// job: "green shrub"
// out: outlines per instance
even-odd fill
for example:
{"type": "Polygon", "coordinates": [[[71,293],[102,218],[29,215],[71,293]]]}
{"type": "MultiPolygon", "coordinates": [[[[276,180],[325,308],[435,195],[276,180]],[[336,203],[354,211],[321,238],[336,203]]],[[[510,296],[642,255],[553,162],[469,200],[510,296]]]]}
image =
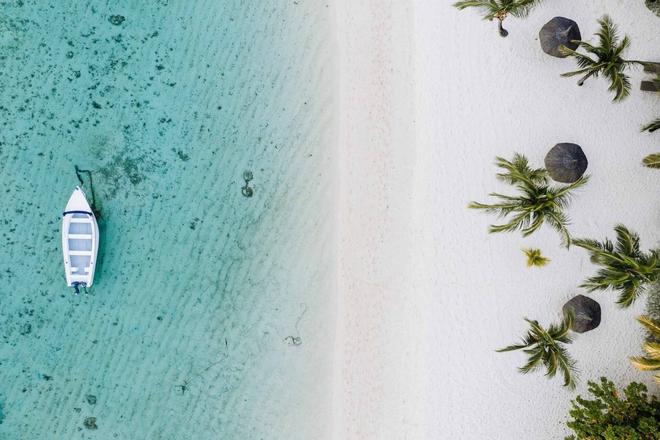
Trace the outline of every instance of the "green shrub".
{"type": "Polygon", "coordinates": [[[579,396],[572,402],[572,408],[569,413],[572,418],[566,425],[575,433],[565,439],[570,440],[660,440],[660,402],[656,397],[647,395],[647,389],[645,385],[633,382],[623,390],[624,398],[620,397],[613,383],[603,377],[599,384],[589,381],[589,392],[596,398],[592,400],[585,399],[579,396]]]}

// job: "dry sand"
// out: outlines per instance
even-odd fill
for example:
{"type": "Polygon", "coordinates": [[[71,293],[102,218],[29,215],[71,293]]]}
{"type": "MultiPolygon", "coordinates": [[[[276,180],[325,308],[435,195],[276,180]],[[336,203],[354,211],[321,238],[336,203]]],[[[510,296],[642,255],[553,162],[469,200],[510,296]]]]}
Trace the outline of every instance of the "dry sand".
{"type": "MultiPolygon", "coordinates": [[[[516,234],[488,235],[485,229],[495,218],[465,209],[470,200],[486,201],[487,192],[506,189],[495,181],[494,156],[522,152],[539,167],[547,150],[560,141],[582,144],[590,162],[591,181],[577,196],[569,211],[574,235],[603,239],[619,221],[641,234],[643,247],[658,245],[658,172],[640,166],[643,156],[660,149],[657,135],[640,134],[640,126],[657,115],[659,97],[638,90],[642,72],[632,72],[634,89],[628,101],[613,105],[604,80],[590,80],[582,89],[558,75],[574,68],[574,61],[549,58],[540,49],[537,30],[552,17],[562,15],[577,21],[586,40],[597,30],[596,20],[607,12],[632,39],[630,58],[658,60],[660,21],[639,2],[579,2],[560,0],[540,6],[525,20],[509,19],[509,39],[498,37],[495,24],[482,21],[476,11],[457,12],[448,1],[428,0],[345,0],[338,3],[340,97],[339,241],[339,300],[335,366],[335,439],[555,439],[566,435],[565,421],[570,399],[577,395],[538,374],[520,375],[515,369],[525,361],[521,353],[496,354],[493,350],[516,340],[526,331],[523,315],[547,323],[558,320],[562,304],[581,291],[577,286],[595,270],[582,249],[562,250],[557,234],[547,228],[525,240],[516,234]],[[527,269],[524,264],[523,247],[539,247],[553,261],[544,269],[527,269]]],[[[576,337],[571,349],[581,371],[578,392],[585,393],[586,380],[606,375],[622,386],[633,380],[652,381],[632,368],[626,358],[638,353],[643,334],[633,318],[643,311],[643,303],[624,311],[614,307],[614,293],[592,294],[604,309],[600,328],[576,337]]]]}

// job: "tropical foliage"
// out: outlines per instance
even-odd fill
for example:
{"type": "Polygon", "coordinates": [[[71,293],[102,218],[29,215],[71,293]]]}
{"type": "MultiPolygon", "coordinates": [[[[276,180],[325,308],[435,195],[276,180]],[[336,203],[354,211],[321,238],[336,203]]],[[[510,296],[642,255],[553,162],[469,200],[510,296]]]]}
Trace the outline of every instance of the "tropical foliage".
{"type": "Polygon", "coordinates": [[[590,291],[612,289],[619,292],[618,304],[622,307],[630,307],[643,291],[646,284],[657,280],[660,273],[660,264],[658,251],[653,250],[645,253],[640,251],[639,236],[635,233],[630,231],[623,225],[618,225],[614,228],[616,233],[616,244],[606,238],[603,242],[589,239],[574,239],[572,243],[589,251],[593,263],[602,267],[596,274],[581,285],[590,291]]]}
{"type": "Polygon", "coordinates": [[[571,315],[566,315],[559,325],[550,325],[548,329],[543,328],[537,321],[524,318],[530,324],[530,329],[519,344],[514,344],[498,350],[496,352],[505,352],[517,350],[521,350],[528,355],[528,362],[518,370],[524,374],[532,372],[544,367],[548,378],[554,377],[559,371],[562,375],[565,387],[574,388],[575,363],[563,345],[573,342],[568,335],[573,319],[571,315]]]}
{"type": "Polygon", "coordinates": [[[496,165],[504,171],[497,174],[498,179],[511,185],[518,189],[519,195],[511,196],[492,192],[490,196],[498,199],[499,203],[489,204],[470,202],[469,208],[478,209],[497,214],[501,218],[507,217],[508,222],[503,224],[491,225],[489,229],[490,233],[521,231],[523,236],[528,236],[540,228],[545,222],[560,233],[563,242],[567,247],[571,241],[567,228],[570,218],[563,212],[569,204],[572,191],[587,183],[588,177],[582,177],[572,184],[559,186],[552,186],[546,170],[541,168],[537,169],[530,168],[528,161],[523,155],[515,154],[512,162],[497,156],[496,165]]]}
{"type": "Polygon", "coordinates": [[[583,75],[578,82],[580,86],[591,77],[595,78],[601,75],[608,79],[610,83],[609,91],[614,93],[613,101],[621,101],[629,95],[631,85],[629,77],[625,73],[626,69],[634,65],[645,65],[645,62],[634,60],[627,60],[621,57],[630,44],[630,39],[626,35],[620,41],[615,25],[607,14],[599,20],[600,28],[596,35],[599,43],[595,45],[580,40],[578,49],[582,48],[587,53],[582,53],[564,46],[562,52],[576,59],[579,69],[575,71],[565,73],[561,76],[569,77],[583,75]]]}
{"type": "Polygon", "coordinates": [[[648,8],[657,15],[660,16],[660,1],[658,0],[646,0],[645,3],[648,8]]]}
{"type": "Polygon", "coordinates": [[[523,253],[527,256],[527,267],[542,267],[548,264],[550,261],[549,259],[543,256],[540,249],[523,249],[523,253]]]}
{"type": "Polygon", "coordinates": [[[579,396],[573,401],[569,414],[572,419],[567,422],[567,426],[573,431],[573,435],[566,437],[566,440],[573,440],[658,439],[660,431],[660,401],[654,396],[648,396],[646,386],[640,383],[631,383],[623,391],[623,398],[621,398],[613,383],[605,378],[601,378],[600,383],[588,382],[589,391],[594,398],[593,400],[583,398],[579,396]]]}
{"type": "Polygon", "coordinates": [[[466,0],[456,2],[453,6],[461,10],[466,8],[473,7],[481,9],[484,14],[484,19],[489,20],[498,19],[498,29],[501,36],[506,38],[508,31],[504,29],[502,23],[509,15],[520,18],[527,16],[532,9],[543,0],[466,0]]]}
{"type": "MultiPolygon", "coordinates": [[[[647,316],[641,316],[637,319],[646,329],[649,333],[649,337],[643,346],[645,354],[644,356],[631,358],[632,364],[637,368],[643,371],[651,371],[660,372],[660,321],[654,320],[647,316]]],[[[655,376],[656,382],[660,383],[660,373],[655,376]]]]}
{"type": "Polygon", "coordinates": [[[647,167],[652,168],[656,168],[656,169],[660,168],[660,153],[656,153],[646,156],[643,160],[643,164],[647,167]]]}

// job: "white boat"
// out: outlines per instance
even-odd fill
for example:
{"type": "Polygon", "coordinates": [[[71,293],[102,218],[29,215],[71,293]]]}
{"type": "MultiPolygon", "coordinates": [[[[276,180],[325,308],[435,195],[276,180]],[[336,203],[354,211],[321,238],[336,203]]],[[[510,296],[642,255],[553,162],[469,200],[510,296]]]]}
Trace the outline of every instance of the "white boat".
{"type": "Polygon", "coordinates": [[[77,293],[79,287],[91,287],[93,282],[99,243],[99,231],[97,221],[84,193],[80,187],[76,187],[71,196],[63,213],[62,224],[62,243],[66,281],[68,286],[74,287],[77,293]]]}

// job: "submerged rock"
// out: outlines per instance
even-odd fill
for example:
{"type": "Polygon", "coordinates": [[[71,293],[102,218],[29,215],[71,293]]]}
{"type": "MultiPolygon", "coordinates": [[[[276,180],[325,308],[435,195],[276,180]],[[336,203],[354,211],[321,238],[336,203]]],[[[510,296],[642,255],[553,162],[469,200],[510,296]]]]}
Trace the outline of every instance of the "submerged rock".
{"type": "Polygon", "coordinates": [[[559,50],[562,45],[574,50],[578,47],[577,43],[571,42],[574,40],[581,40],[581,36],[579,28],[576,22],[567,18],[561,17],[555,17],[543,26],[539,33],[539,38],[543,51],[549,55],[560,58],[564,58],[567,56],[559,50]]]}
{"type": "Polygon", "coordinates": [[[86,417],[84,421],[84,427],[91,430],[95,430],[99,427],[96,424],[96,417],[86,417]]]}
{"type": "Polygon", "coordinates": [[[572,330],[578,333],[583,333],[595,329],[600,324],[601,316],[601,307],[596,301],[588,297],[581,295],[577,295],[566,303],[562,308],[564,315],[572,314],[573,316],[572,330]]]}
{"type": "Polygon", "coordinates": [[[552,148],[546,155],[544,163],[547,170],[553,180],[563,183],[572,183],[578,180],[584,173],[588,166],[588,161],[583,151],[579,145],[568,143],[559,143],[552,148]]]}
{"type": "Polygon", "coordinates": [[[125,21],[125,17],[121,15],[111,15],[108,20],[109,20],[110,23],[116,26],[120,25],[125,21]]]}

